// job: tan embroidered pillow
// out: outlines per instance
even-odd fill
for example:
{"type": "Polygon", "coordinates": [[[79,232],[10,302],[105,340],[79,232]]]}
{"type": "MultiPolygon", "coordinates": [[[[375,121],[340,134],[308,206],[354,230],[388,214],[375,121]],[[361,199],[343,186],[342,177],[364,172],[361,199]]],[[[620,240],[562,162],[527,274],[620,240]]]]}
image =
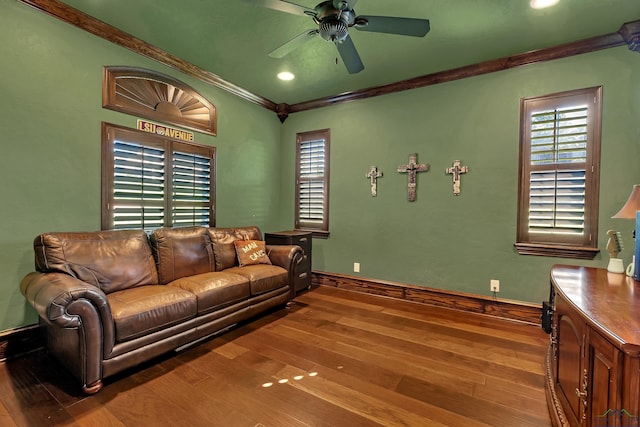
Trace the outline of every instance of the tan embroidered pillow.
{"type": "Polygon", "coordinates": [[[241,266],[260,264],[272,264],[266,253],[266,245],[264,241],[250,240],[236,240],[234,243],[239,264],[241,266]]]}

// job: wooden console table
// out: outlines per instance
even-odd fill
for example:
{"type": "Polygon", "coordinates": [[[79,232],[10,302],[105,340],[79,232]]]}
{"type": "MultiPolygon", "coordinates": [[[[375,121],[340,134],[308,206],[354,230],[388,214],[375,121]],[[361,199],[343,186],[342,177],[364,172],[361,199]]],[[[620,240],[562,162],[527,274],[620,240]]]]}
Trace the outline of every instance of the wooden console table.
{"type": "Polygon", "coordinates": [[[640,426],[640,283],[623,274],[608,273],[605,269],[599,269],[573,266],[555,265],[551,271],[551,302],[554,309],[550,344],[546,360],[546,394],[552,421],[555,426],[603,427],[608,426],[640,426]]]}

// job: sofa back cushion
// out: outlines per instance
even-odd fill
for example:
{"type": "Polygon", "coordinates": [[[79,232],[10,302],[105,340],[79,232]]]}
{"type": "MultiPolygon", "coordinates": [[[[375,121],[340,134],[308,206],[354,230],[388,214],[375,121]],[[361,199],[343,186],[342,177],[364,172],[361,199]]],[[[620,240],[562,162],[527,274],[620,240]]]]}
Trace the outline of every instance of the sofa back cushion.
{"type": "Polygon", "coordinates": [[[138,286],[158,283],[158,277],[154,259],[146,234],[142,231],[124,230],[117,231],[44,233],[34,239],[35,262],[37,270],[41,272],[62,272],[100,288],[106,293],[138,286]]]}
{"type": "Polygon", "coordinates": [[[258,227],[252,226],[247,227],[227,228],[209,228],[208,231],[212,244],[215,260],[215,270],[219,271],[239,265],[234,244],[235,240],[262,240],[261,232],[258,227]]]}
{"type": "Polygon", "coordinates": [[[151,246],[157,263],[160,284],[166,284],[174,280],[188,276],[214,271],[214,258],[207,228],[203,227],[185,227],[181,228],[160,228],[155,230],[150,237],[151,246]]]}

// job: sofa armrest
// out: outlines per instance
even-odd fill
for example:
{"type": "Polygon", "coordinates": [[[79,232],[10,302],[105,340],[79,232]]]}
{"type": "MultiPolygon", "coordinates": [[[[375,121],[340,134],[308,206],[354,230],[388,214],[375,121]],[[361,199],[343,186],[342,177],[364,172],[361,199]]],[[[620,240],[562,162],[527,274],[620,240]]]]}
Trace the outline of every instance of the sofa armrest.
{"type": "Polygon", "coordinates": [[[267,254],[272,264],[284,268],[289,271],[293,270],[294,265],[301,261],[303,256],[303,252],[300,246],[294,245],[266,245],[267,254]]]}
{"type": "Polygon", "coordinates": [[[267,253],[272,264],[286,269],[288,273],[289,286],[293,289],[295,281],[296,270],[295,266],[304,260],[304,253],[301,247],[296,245],[266,245],[267,253]]]}
{"type": "Polygon", "coordinates": [[[115,340],[113,319],[108,301],[104,292],[97,287],[63,273],[47,273],[33,272],[24,277],[20,285],[21,291],[27,301],[34,307],[40,318],[50,325],[61,328],[81,328],[93,330],[97,329],[101,330],[100,339],[100,347],[104,347],[103,351],[107,353],[111,351],[115,340]]]}

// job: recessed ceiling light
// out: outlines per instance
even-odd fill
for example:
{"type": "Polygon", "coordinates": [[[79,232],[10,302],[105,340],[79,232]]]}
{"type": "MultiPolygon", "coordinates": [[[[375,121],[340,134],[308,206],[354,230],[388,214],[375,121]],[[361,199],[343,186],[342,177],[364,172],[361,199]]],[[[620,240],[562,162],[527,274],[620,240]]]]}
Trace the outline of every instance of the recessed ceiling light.
{"type": "Polygon", "coordinates": [[[277,74],[277,76],[280,80],[287,81],[293,80],[295,77],[295,75],[293,73],[285,71],[286,72],[281,72],[277,74]]]}
{"type": "Polygon", "coordinates": [[[541,9],[550,7],[555,5],[560,1],[558,0],[530,0],[530,6],[535,9],[541,9]]]}

